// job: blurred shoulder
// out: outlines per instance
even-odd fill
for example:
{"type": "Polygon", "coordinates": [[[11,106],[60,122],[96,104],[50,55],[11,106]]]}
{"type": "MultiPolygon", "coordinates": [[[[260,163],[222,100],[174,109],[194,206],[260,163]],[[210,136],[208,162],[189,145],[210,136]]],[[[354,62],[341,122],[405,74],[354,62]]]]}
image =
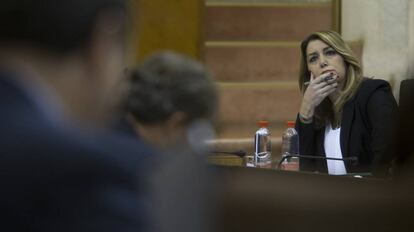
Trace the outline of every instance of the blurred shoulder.
{"type": "Polygon", "coordinates": [[[151,148],[139,141],[125,136],[120,136],[110,133],[100,133],[88,132],[72,128],[65,128],[39,124],[28,127],[20,127],[14,131],[9,131],[9,136],[0,141],[0,153],[9,155],[1,157],[1,162],[0,167],[8,171],[8,175],[28,176],[48,179],[54,176],[86,173],[101,175],[128,175],[144,169],[145,165],[151,162],[155,155],[151,148]]]}
{"type": "Polygon", "coordinates": [[[154,158],[156,157],[155,153],[152,148],[134,137],[122,136],[119,134],[113,133],[109,131],[106,133],[86,133],[84,132],[80,133],[75,131],[73,132],[62,132],[62,139],[66,139],[62,143],[60,147],[57,147],[57,150],[68,149],[72,152],[69,153],[63,152],[70,156],[78,157],[80,159],[87,158],[85,162],[94,162],[96,167],[97,164],[134,171],[138,169],[142,169],[147,164],[154,158]],[[72,149],[71,147],[75,148],[76,150],[72,149]],[[76,152],[77,149],[79,153],[76,152]]]}

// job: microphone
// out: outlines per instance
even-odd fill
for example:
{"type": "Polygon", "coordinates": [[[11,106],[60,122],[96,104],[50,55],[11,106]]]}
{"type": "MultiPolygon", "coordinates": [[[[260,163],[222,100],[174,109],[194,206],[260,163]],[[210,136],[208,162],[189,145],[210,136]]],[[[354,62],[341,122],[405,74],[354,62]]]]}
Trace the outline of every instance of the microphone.
{"type": "Polygon", "coordinates": [[[225,151],[210,151],[210,153],[215,154],[226,154],[240,156],[238,157],[242,158],[246,155],[246,151],[242,150],[237,150],[239,151],[231,151],[233,152],[225,151]]]}
{"type": "Polygon", "coordinates": [[[354,156],[342,158],[338,158],[322,156],[304,155],[286,155],[282,157],[277,166],[277,169],[279,169],[281,164],[287,159],[290,158],[297,158],[314,159],[332,160],[351,162],[356,162],[358,161],[358,157],[354,156]]]}

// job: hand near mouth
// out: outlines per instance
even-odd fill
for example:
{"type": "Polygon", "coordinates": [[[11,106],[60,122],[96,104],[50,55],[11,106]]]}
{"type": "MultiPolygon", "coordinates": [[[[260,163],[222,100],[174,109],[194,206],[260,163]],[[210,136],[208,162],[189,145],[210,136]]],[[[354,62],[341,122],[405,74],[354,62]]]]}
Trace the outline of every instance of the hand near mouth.
{"type": "MultiPolygon", "coordinates": [[[[303,123],[304,122],[311,122],[314,114],[315,108],[328,96],[332,93],[336,91],[338,85],[337,80],[337,76],[332,72],[327,72],[315,78],[312,72],[311,75],[310,80],[308,83],[308,87],[307,87],[303,97],[299,115],[303,123]]],[[[305,84],[306,87],[306,83],[305,84]]]]}
{"type": "Polygon", "coordinates": [[[328,76],[323,79],[325,82],[329,82],[327,81],[334,79],[333,74],[332,74],[328,76]]]}
{"type": "Polygon", "coordinates": [[[322,73],[319,77],[315,78],[312,72],[311,74],[310,81],[304,83],[305,86],[307,86],[313,81],[315,81],[319,83],[323,81],[329,84],[335,83],[338,77],[334,72],[324,72],[326,73],[322,73]]]}

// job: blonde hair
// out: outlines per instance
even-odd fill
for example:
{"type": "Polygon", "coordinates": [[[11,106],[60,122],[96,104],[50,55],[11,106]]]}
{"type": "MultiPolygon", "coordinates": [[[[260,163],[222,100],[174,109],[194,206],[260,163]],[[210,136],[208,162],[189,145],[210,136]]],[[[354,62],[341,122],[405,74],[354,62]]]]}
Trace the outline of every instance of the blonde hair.
{"type": "Polygon", "coordinates": [[[354,97],[363,78],[362,75],[362,67],[350,48],[336,31],[321,31],[319,32],[314,32],[301,42],[301,55],[299,79],[299,88],[303,94],[306,90],[305,82],[309,82],[310,76],[307,64],[306,50],[309,42],[316,40],[321,40],[332,48],[341,55],[344,60],[346,68],[346,75],[344,88],[336,102],[331,102],[329,98],[325,98],[315,111],[315,115],[316,123],[320,126],[324,126],[326,120],[330,121],[335,127],[340,125],[342,109],[345,103],[349,100],[354,97]]]}

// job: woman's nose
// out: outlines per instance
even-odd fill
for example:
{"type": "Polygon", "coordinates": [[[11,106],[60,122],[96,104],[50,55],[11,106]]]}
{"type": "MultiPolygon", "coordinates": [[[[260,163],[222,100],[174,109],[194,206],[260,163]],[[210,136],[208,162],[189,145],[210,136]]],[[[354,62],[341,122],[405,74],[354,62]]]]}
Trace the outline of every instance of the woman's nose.
{"type": "Polygon", "coordinates": [[[321,58],[320,61],[320,67],[322,68],[327,66],[328,64],[326,60],[327,59],[321,58]]]}

